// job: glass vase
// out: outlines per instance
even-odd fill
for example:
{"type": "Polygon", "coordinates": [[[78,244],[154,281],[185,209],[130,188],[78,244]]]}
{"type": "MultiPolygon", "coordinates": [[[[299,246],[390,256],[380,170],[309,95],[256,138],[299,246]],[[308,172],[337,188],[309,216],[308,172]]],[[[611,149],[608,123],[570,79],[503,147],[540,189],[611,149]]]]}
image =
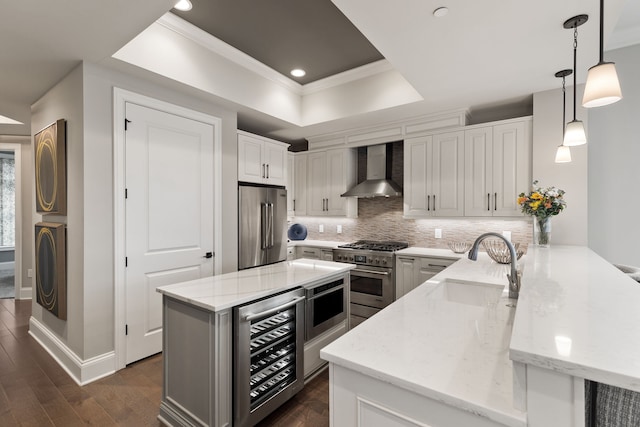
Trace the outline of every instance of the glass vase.
{"type": "Polygon", "coordinates": [[[534,225],[533,232],[533,238],[534,244],[540,247],[549,247],[550,242],[551,230],[551,217],[543,217],[545,218],[534,217],[533,224],[534,225]]]}

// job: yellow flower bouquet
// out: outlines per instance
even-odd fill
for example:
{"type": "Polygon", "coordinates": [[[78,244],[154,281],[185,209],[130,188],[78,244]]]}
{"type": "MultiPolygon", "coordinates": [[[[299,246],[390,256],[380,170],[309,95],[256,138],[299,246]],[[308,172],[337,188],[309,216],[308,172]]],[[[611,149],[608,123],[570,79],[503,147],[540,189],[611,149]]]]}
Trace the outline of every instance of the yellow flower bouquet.
{"type": "Polygon", "coordinates": [[[520,193],[516,202],[521,206],[521,211],[526,214],[535,217],[534,222],[534,242],[546,247],[549,243],[550,221],[549,220],[552,216],[557,215],[566,207],[566,203],[563,197],[565,191],[554,187],[542,188],[538,186],[538,181],[534,180],[532,186],[532,190],[528,194],[520,193]]]}

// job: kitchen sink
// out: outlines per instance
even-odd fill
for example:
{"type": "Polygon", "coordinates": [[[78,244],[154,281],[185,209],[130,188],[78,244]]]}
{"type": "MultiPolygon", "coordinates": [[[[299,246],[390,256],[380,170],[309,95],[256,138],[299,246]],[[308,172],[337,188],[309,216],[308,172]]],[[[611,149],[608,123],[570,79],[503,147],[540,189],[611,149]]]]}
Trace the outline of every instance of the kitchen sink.
{"type": "Polygon", "coordinates": [[[504,289],[504,285],[467,281],[450,279],[446,279],[441,282],[442,293],[445,300],[465,304],[479,306],[483,306],[496,304],[500,298],[504,289]]]}

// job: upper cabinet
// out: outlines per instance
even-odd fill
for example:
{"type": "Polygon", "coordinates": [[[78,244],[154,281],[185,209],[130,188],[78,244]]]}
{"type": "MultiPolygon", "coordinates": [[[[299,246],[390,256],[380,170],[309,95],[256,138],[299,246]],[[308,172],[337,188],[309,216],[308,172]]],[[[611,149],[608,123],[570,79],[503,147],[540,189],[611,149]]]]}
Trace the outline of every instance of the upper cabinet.
{"type": "Polygon", "coordinates": [[[498,216],[505,217],[522,215],[517,202],[517,195],[529,188],[531,179],[531,119],[513,121],[492,126],[474,128],[465,131],[465,207],[464,212],[465,216],[498,216]]]}
{"type": "Polygon", "coordinates": [[[357,202],[355,198],[346,198],[339,196],[356,184],[356,152],[351,149],[333,149],[320,151],[308,152],[307,161],[306,211],[308,215],[319,216],[346,216],[353,217],[357,216],[357,202]]]}
{"type": "Polygon", "coordinates": [[[285,186],[287,177],[287,152],[288,144],[240,131],[238,131],[238,181],[258,183],[274,185],[285,186]]]}
{"type": "Polygon", "coordinates": [[[294,216],[302,216],[307,215],[307,192],[308,154],[306,153],[298,153],[294,154],[294,173],[293,175],[294,179],[292,207],[294,216]]]}
{"type": "Polygon", "coordinates": [[[430,216],[449,217],[464,216],[464,131],[457,131],[408,139],[404,141],[404,216],[409,217],[426,217],[430,216]]]}
{"type": "Polygon", "coordinates": [[[287,197],[287,216],[292,216],[296,213],[294,211],[295,205],[295,201],[294,197],[295,191],[295,157],[293,153],[287,153],[286,183],[287,197]]]}

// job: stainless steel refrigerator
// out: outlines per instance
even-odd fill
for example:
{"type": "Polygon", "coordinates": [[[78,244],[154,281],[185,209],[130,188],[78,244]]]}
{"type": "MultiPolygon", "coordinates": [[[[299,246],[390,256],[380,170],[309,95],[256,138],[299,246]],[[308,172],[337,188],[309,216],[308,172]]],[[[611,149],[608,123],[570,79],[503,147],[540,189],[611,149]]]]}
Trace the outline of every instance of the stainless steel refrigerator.
{"type": "Polygon", "coordinates": [[[239,252],[238,269],[244,269],[278,262],[286,260],[287,245],[286,224],[287,204],[286,189],[282,187],[267,186],[256,184],[250,184],[240,183],[239,188],[239,252]]]}

